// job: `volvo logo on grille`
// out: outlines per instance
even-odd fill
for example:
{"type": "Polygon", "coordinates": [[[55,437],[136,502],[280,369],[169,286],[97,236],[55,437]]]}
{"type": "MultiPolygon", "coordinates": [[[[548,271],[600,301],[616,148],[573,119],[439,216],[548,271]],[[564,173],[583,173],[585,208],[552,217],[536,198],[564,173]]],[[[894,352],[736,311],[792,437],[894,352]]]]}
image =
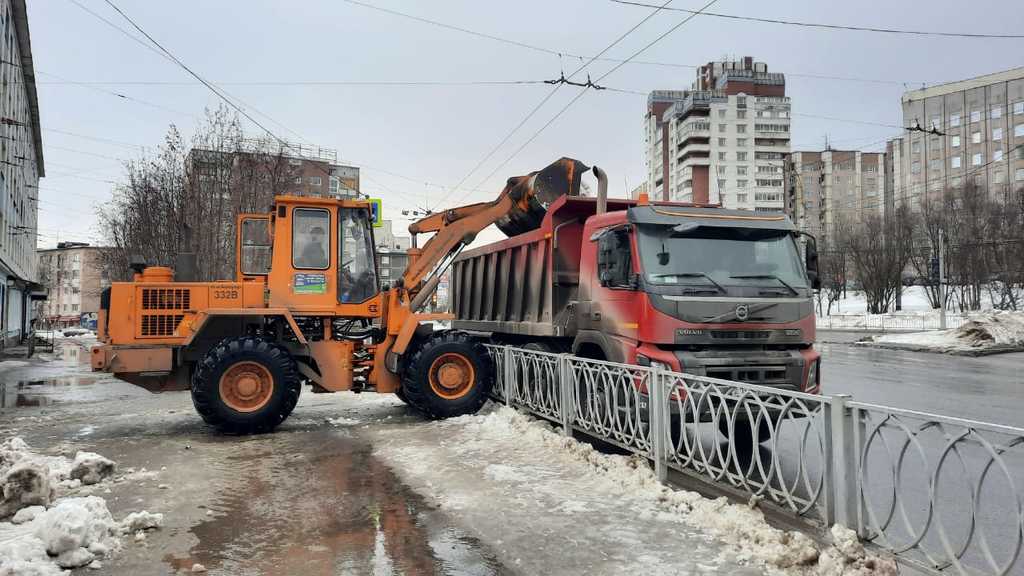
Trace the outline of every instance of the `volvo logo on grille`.
{"type": "Polygon", "coordinates": [[[744,304],[736,305],[735,311],[735,315],[737,320],[741,321],[746,321],[749,317],[749,309],[748,305],[744,304]]]}

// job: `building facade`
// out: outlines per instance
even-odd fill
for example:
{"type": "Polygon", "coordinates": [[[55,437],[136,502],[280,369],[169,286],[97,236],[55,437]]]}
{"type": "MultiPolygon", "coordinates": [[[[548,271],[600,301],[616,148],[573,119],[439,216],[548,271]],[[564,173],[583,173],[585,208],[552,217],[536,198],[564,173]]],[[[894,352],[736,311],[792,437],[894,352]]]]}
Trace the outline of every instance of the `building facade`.
{"type": "Polygon", "coordinates": [[[698,68],[691,90],[659,90],[649,95],[644,121],[645,157],[649,193],[653,199],[672,201],[720,204],[727,208],[767,211],[783,211],[785,204],[784,171],[786,154],[790,153],[790,100],[785,94],[785,79],[782,73],[769,73],[765,64],[746,57],[739,61],[713,62],[698,68]]]}
{"type": "Polygon", "coordinates": [[[25,0],[1,0],[0,5],[0,127],[0,333],[0,346],[12,345],[21,341],[30,331],[32,322],[32,294],[38,292],[35,250],[38,218],[38,181],[45,175],[38,103],[25,0]]]}
{"type": "Polygon", "coordinates": [[[374,229],[374,238],[377,255],[380,285],[393,286],[396,280],[403,275],[408,265],[408,258],[407,251],[411,245],[411,238],[407,236],[395,235],[393,229],[393,222],[389,220],[383,220],[380,227],[374,229]]]}
{"type": "Polygon", "coordinates": [[[48,292],[48,299],[39,303],[38,317],[47,327],[93,326],[100,308],[100,298],[102,291],[110,285],[110,280],[102,261],[103,248],[91,246],[85,243],[61,242],[56,248],[37,251],[39,282],[48,292]]]}
{"type": "Polygon", "coordinates": [[[916,210],[924,194],[939,194],[945,189],[958,189],[970,182],[987,191],[993,199],[1006,199],[1010,193],[1024,188],[1024,67],[965,80],[906,92],[901,99],[904,126],[920,128],[888,142],[887,147],[891,161],[886,174],[892,179],[888,186],[891,197],[886,199],[894,205],[907,202],[916,210]]]}
{"type": "Polygon", "coordinates": [[[837,224],[841,222],[859,222],[868,214],[884,215],[886,153],[836,150],[798,151],[788,155],[786,163],[786,211],[794,219],[800,230],[807,232],[826,242],[830,240],[837,224]]]}

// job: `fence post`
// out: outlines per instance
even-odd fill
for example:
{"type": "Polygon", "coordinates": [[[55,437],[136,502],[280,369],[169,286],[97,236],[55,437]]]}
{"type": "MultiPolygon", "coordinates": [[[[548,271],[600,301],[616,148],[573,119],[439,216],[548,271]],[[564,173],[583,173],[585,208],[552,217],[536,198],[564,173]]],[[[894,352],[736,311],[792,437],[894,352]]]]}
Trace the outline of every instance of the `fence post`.
{"type": "Polygon", "coordinates": [[[514,388],[513,381],[514,370],[512,356],[512,347],[508,345],[503,345],[503,357],[504,361],[503,370],[503,393],[505,404],[510,407],[512,406],[512,397],[511,392],[514,388]]]}
{"type": "Polygon", "coordinates": [[[668,417],[667,412],[666,392],[664,386],[663,369],[654,368],[649,371],[648,391],[649,401],[648,410],[651,438],[652,458],[654,462],[655,475],[660,482],[665,482],[667,478],[666,442],[668,417]]]}
{"type": "Polygon", "coordinates": [[[846,404],[853,398],[846,394],[838,394],[830,397],[828,408],[828,421],[825,426],[827,438],[826,444],[831,452],[829,476],[830,483],[830,503],[826,511],[826,521],[830,524],[838,524],[859,531],[858,512],[859,495],[857,490],[858,456],[855,441],[855,424],[853,414],[846,404]]]}
{"type": "Polygon", "coordinates": [[[573,381],[571,367],[569,362],[570,354],[564,353],[559,355],[558,364],[558,371],[560,398],[560,404],[559,408],[563,435],[571,438],[573,434],[573,424],[575,417],[575,407],[573,397],[573,389],[575,385],[573,381]]]}

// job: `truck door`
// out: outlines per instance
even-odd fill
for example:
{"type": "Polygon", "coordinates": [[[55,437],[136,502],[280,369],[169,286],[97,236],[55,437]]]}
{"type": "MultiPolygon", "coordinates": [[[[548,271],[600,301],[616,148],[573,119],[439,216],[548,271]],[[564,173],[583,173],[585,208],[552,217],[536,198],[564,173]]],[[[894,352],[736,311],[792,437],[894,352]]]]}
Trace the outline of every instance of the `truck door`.
{"type": "MultiPolygon", "coordinates": [[[[623,347],[635,346],[638,326],[637,321],[636,291],[637,279],[635,260],[631,238],[632,234],[629,225],[605,229],[598,237],[596,265],[597,282],[592,291],[593,296],[590,311],[590,326],[615,340],[623,347]]],[[[629,354],[623,349],[624,361],[629,361],[629,354]]],[[[612,351],[606,351],[610,356],[612,351]]]]}

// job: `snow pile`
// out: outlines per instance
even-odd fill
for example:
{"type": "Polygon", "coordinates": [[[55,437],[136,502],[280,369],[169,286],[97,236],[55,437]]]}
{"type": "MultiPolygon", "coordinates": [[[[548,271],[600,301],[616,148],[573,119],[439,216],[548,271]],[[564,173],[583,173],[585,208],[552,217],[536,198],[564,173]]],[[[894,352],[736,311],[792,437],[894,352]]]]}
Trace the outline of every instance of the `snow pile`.
{"type": "MultiPolygon", "coordinates": [[[[730,548],[729,552],[742,561],[757,564],[774,573],[832,576],[849,575],[896,575],[897,569],[894,561],[867,554],[852,531],[836,526],[832,530],[833,545],[820,549],[810,537],[800,532],[784,531],[770,526],[756,507],[733,504],[723,497],[712,500],[694,492],[674,490],[659,483],[646,459],[635,455],[625,456],[603,454],[590,446],[552,431],[551,426],[503,406],[485,415],[465,416],[434,424],[438,426],[459,428],[451,445],[460,450],[483,449],[514,438],[516,443],[550,451],[552,458],[586,463],[608,490],[634,501],[633,507],[641,517],[656,517],[667,513],[716,536],[730,548]]],[[[514,468],[501,464],[491,464],[484,470],[488,477],[497,482],[521,480],[514,468]]]]}
{"type": "Polygon", "coordinates": [[[974,318],[958,328],[949,330],[920,333],[884,335],[874,338],[872,342],[884,345],[891,344],[904,347],[942,352],[976,352],[994,348],[1003,349],[1013,349],[1024,348],[1024,312],[992,311],[974,318]]]}
{"type": "Polygon", "coordinates": [[[118,550],[122,546],[119,537],[132,532],[139,533],[162,526],[163,516],[145,511],[132,513],[119,523],[114,520],[104,499],[98,496],[64,497],[53,501],[60,489],[72,489],[84,484],[97,484],[112,476],[117,468],[114,462],[98,454],[79,451],[73,460],[59,456],[43,456],[32,451],[22,439],[15,437],[0,443],[0,484],[3,490],[0,506],[0,518],[9,517],[9,522],[0,522],[0,576],[45,576],[63,574],[62,570],[86,566],[99,569],[103,564],[98,560],[118,550]]]}

